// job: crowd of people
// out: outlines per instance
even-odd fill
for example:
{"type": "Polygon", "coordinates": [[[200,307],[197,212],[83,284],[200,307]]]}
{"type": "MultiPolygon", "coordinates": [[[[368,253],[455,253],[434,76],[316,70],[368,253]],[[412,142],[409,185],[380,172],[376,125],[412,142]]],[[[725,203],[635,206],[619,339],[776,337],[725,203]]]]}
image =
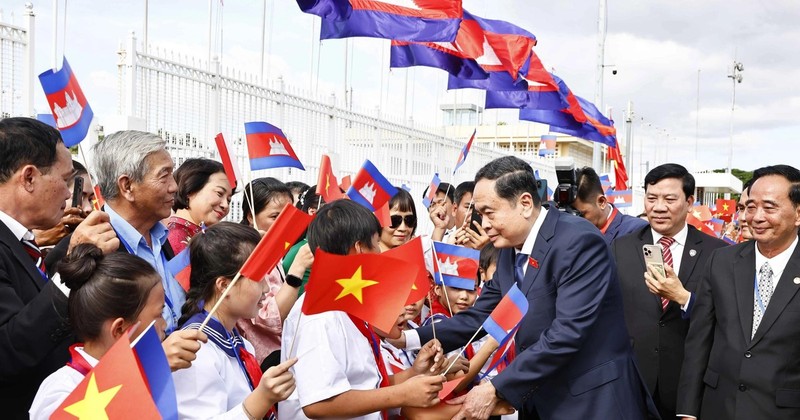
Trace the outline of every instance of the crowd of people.
{"type": "Polygon", "coordinates": [[[695,179],[681,164],[669,163],[653,168],[645,177],[644,219],[625,215],[609,202],[596,172],[590,167],[578,169],[575,207],[580,215],[569,214],[539,195],[532,167],[512,155],[486,163],[469,183],[438,185],[427,214],[418,215],[414,195],[401,188],[389,201],[389,222],[382,224],[368,208],[346,198],[326,203],[313,186],[270,178],[255,179],[243,189],[242,220],[227,222],[234,190],[221,163],[203,158],[189,159],[176,170],[163,138],[137,130],[113,133],[94,146],[93,162],[75,162],[56,129],[29,118],[0,119],[0,398],[5,418],[50,418],[122,335],[137,336],[155,321],[172,374],[179,418],[226,418],[485,419],[496,416],[521,419],[800,418],[800,251],[797,247],[800,222],[800,170],[784,164],[758,168],[740,196],[736,226],[742,243],[731,245],[686,223],[695,201],[695,179]],[[420,236],[431,289],[424,298],[397,309],[397,320],[388,332],[343,311],[302,314],[306,288],[317,250],[336,255],[378,254],[402,247],[420,236]],[[264,277],[235,282],[241,267],[288,204],[314,217],[307,230],[264,277]],[[476,332],[512,286],[521,289],[530,305],[513,337],[503,344],[476,332]],[[473,279],[457,285],[435,282],[434,240],[469,248],[480,255],[473,279]],[[188,247],[192,273],[183,287],[168,268],[169,261],[188,247]],[[661,265],[645,258],[643,247],[661,251],[661,265]],[[419,217],[430,217],[432,232],[418,232],[419,217]],[[458,387],[440,397],[440,392],[454,378],[458,387]],[[105,202],[94,209],[95,184],[105,202]]]}

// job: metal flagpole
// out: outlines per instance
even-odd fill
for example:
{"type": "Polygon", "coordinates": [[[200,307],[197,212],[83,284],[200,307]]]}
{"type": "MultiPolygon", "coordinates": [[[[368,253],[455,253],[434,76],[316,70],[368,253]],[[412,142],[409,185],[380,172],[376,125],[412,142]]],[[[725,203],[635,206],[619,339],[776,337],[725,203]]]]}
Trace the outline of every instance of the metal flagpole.
{"type": "MultiPolygon", "coordinates": [[[[599,0],[598,33],[597,56],[595,104],[598,109],[603,110],[603,89],[604,55],[604,47],[606,35],[606,28],[607,0],[599,0]]],[[[592,167],[599,171],[601,164],[602,144],[594,142],[593,146],[592,167]]]]}

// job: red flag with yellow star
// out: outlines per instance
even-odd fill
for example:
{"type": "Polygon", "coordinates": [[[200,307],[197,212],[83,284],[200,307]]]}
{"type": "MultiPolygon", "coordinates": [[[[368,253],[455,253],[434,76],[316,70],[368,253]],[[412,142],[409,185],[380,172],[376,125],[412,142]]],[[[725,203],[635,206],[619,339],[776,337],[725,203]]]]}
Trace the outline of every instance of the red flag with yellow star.
{"type": "Polygon", "coordinates": [[[287,253],[289,249],[306,230],[313,217],[295,207],[289,202],[285,206],[278,217],[260,241],[240,270],[241,275],[255,281],[259,281],[274,268],[283,256],[287,253]]]}
{"type": "Polygon", "coordinates": [[[161,419],[160,415],[147,388],[135,357],[127,334],[124,335],[115,343],[50,417],[52,419],[119,419],[130,418],[133,412],[137,419],[161,419]]]}
{"type": "Polygon", "coordinates": [[[321,250],[317,250],[308,283],[305,290],[305,300],[302,307],[302,313],[310,315],[333,310],[343,311],[373,325],[383,331],[389,331],[396,322],[398,316],[402,313],[416,276],[409,275],[405,261],[379,254],[361,254],[344,256],[327,253],[321,250]]]}
{"type": "Polygon", "coordinates": [[[726,222],[731,222],[733,215],[736,211],[737,207],[737,203],[736,200],[718,199],[716,201],[716,206],[715,215],[720,219],[726,222]]]}
{"type": "Polygon", "coordinates": [[[322,155],[322,159],[320,165],[319,175],[317,184],[316,193],[322,196],[322,198],[327,204],[335,200],[341,199],[344,196],[339,187],[338,181],[333,172],[329,155],[322,155]]]}
{"type": "Polygon", "coordinates": [[[416,270],[416,274],[411,287],[412,289],[407,299],[406,304],[410,304],[418,301],[426,297],[430,288],[430,282],[427,274],[421,237],[416,237],[405,244],[388,250],[382,254],[405,261],[408,265],[406,271],[406,275],[413,276],[416,270]]]}

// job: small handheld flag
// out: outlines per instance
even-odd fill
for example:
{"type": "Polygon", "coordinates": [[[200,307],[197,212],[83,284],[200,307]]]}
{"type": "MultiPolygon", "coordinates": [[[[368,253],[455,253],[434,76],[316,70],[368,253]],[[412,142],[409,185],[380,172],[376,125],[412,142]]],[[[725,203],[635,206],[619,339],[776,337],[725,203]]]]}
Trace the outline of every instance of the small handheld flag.
{"type": "Polygon", "coordinates": [[[61,69],[57,71],[49,70],[39,75],[39,79],[45,94],[57,127],[61,134],[65,146],[70,147],[77,145],[85,138],[91,125],[93,117],[93,112],[86,99],[65,57],[64,56],[61,69]]]}
{"type": "Polygon", "coordinates": [[[444,284],[445,286],[468,290],[475,290],[480,256],[480,251],[461,246],[433,241],[436,260],[434,278],[436,284],[444,284]]]}
{"type": "Polygon", "coordinates": [[[606,194],[609,200],[616,208],[632,207],[632,190],[622,190],[620,191],[611,191],[606,194]]]}
{"type": "Polygon", "coordinates": [[[418,301],[426,297],[430,288],[424,256],[421,237],[417,237],[402,245],[388,250],[382,254],[410,263],[411,267],[408,271],[413,271],[413,266],[418,268],[417,276],[414,281],[411,292],[408,297],[406,304],[410,304],[418,301]]]}
{"type": "Polygon", "coordinates": [[[188,245],[184,250],[167,262],[167,269],[182,287],[184,291],[188,291],[190,287],[190,278],[191,270],[189,248],[188,245]]]}
{"type": "Polygon", "coordinates": [[[688,212],[692,215],[699,220],[704,222],[712,219],[713,215],[707,205],[696,205],[688,212]]]}
{"type": "Polygon", "coordinates": [[[427,208],[429,208],[436,196],[437,191],[441,181],[437,173],[435,173],[431,181],[427,190],[427,195],[423,199],[423,205],[427,208]]]}
{"type": "Polygon", "coordinates": [[[290,203],[287,203],[276,220],[260,241],[240,270],[241,275],[255,281],[260,281],[271,270],[276,266],[279,261],[307,228],[313,217],[299,210],[290,203]]]}
{"type": "Polygon", "coordinates": [[[516,329],[529,308],[528,300],[515,283],[513,285],[484,322],[482,327],[502,346],[512,334],[512,331],[516,329]]]}
{"type": "Polygon", "coordinates": [[[542,135],[541,138],[538,153],[539,156],[548,156],[555,155],[556,151],[556,143],[557,137],[554,135],[542,135]]]}
{"type": "Polygon", "coordinates": [[[369,160],[366,160],[362,167],[358,172],[353,180],[351,185],[347,192],[348,197],[373,212],[379,209],[397,193],[397,190],[369,160]]]}
{"type": "Polygon", "coordinates": [[[178,419],[176,393],[170,367],[167,359],[158,333],[155,328],[155,320],[150,325],[131,345],[151,396],[157,408],[163,419],[178,419]]]}
{"type": "Polygon", "coordinates": [[[256,170],[283,167],[292,167],[305,170],[281,129],[265,122],[247,122],[245,126],[246,137],[251,169],[256,170]]]}
{"type": "MultiPolygon", "coordinates": [[[[455,166],[453,172],[453,176],[458,169],[462,166],[465,161],[470,150],[476,134],[477,129],[475,129],[469,140],[461,150],[459,155],[455,166]]],[[[429,208],[429,204],[425,206],[429,208]]]]}
{"type": "Polygon", "coordinates": [[[340,199],[343,195],[340,190],[337,179],[333,172],[329,155],[322,155],[319,172],[319,175],[316,189],[316,193],[320,195],[325,202],[328,203],[340,199]]]}
{"type": "Polygon", "coordinates": [[[225,139],[222,133],[219,133],[215,138],[215,142],[221,159],[226,176],[228,179],[232,192],[235,192],[238,186],[238,183],[241,178],[239,174],[239,169],[232,158],[231,151],[233,150],[225,139]]]}
{"type": "Polygon", "coordinates": [[[305,299],[302,306],[302,313],[309,315],[334,310],[343,311],[375,326],[384,331],[390,331],[406,302],[417,274],[409,275],[405,262],[385,255],[377,254],[360,254],[345,256],[330,254],[318,249],[315,253],[315,257],[310,276],[305,291],[305,299]]]}

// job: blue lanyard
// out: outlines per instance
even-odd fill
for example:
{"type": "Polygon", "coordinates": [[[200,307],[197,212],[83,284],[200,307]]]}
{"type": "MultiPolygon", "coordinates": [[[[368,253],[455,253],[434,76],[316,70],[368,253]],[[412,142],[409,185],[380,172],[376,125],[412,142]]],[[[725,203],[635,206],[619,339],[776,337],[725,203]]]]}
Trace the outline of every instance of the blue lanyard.
{"type": "Polygon", "coordinates": [[[760,308],[762,315],[765,313],[765,306],[762,300],[759,289],[758,284],[758,273],[756,273],[754,281],[754,286],[756,301],[760,308]]]}
{"type": "MultiPolygon", "coordinates": [[[[169,311],[177,330],[178,322],[178,317],[173,308],[173,305],[169,296],[169,287],[167,286],[164,291],[165,291],[165,301],[166,305],[169,311]]],[[[128,253],[132,255],[137,255],[133,248],[132,248],[112,225],[112,229],[114,230],[117,237],[128,253]]],[[[164,255],[162,246],[161,252],[159,254],[160,258],[161,256],[162,266],[164,269],[165,276],[169,275],[167,267],[167,261],[164,255]]]]}

